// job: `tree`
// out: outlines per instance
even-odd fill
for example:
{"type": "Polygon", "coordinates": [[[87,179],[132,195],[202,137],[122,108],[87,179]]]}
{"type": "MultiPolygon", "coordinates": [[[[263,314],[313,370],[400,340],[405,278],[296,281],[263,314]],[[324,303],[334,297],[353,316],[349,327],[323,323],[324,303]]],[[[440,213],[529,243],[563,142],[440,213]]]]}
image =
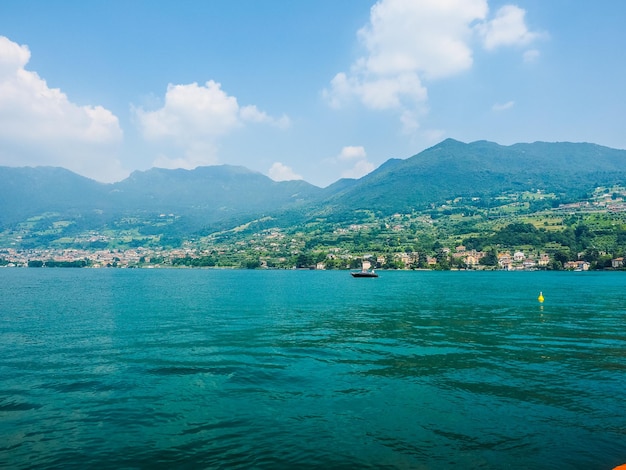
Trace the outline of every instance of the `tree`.
{"type": "Polygon", "coordinates": [[[598,250],[593,248],[587,248],[582,255],[581,259],[590,263],[595,263],[599,260],[600,254],[598,250]]]}
{"type": "Polygon", "coordinates": [[[455,257],[451,257],[450,259],[449,257],[449,264],[450,268],[465,269],[469,268],[468,267],[468,266],[464,259],[460,257],[456,258],[455,257]]]}
{"type": "Polygon", "coordinates": [[[578,249],[584,249],[588,246],[593,235],[592,234],[588,226],[583,224],[579,224],[574,231],[578,249]]]}
{"type": "Polygon", "coordinates": [[[437,263],[437,268],[443,270],[448,270],[450,269],[450,265],[449,256],[443,249],[440,249],[436,255],[437,263]]]}
{"type": "Polygon", "coordinates": [[[325,261],[326,269],[329,270],[336,269],[340,269],[345,266],[345,262],[344,262],[337,258],[327,258],[325,261]]]}
{"type": "Polygon", "coordinates": [[[465,238],[462,243],[465,246],[467,250],[474,250],[481,251],[483,250],[483,246],[485,242],[483,238],[474,236],[470,236],[472,237],[465,238]]]}
{"type": "Polygon", "coordinates": [[[608,255],[602,255],[604,256],[599,256],[595,264],[595,269],[599,269],[610,268],[612,267],[612,257],[608,255]]]}
{"type": "Polygon", "coordinates": [[[421,269],[427,268],[428,266],[428,258],[426,253],[422,251],[420,251],[418,255],[418,260],[417,267],[421,269]]]}
{"type": "Polygon", "coordinates": [[[243,263],[243,267],[246,269],[256,269],[260,268],[261,265],[260,260],[256,259],[248,259],[243,263]]]}
{"type": "Polygon", "coordinates": [[[405,265],[402,261],[394,259],[392,259],[394,258],[390,256],[386,258],[386,262],[383,266],[383,268],[388,269],[402,269],[406,266],[405,265]]]}
{"type": "Polygon", "coordinates": [[[314,263],[313,259],[310,254],[306,253],[300,253],[297,258],[296,261],[296,267],[299,268],[308,268],[314,265],[314,263]]]}
{"type": "Polygon", "coordinates": [[[479,260],[479,264],[485,266],[497,266],[498,262],[497,251],[493,248],[491,248],[484,257],[479,260]]]}
{"type": "Polygon", "coordinates": [[[554,253],[554,260],[562,264],[563,265],[567,262],[569,261],[570,257],[569,253],[561,250],[554,253]]]}

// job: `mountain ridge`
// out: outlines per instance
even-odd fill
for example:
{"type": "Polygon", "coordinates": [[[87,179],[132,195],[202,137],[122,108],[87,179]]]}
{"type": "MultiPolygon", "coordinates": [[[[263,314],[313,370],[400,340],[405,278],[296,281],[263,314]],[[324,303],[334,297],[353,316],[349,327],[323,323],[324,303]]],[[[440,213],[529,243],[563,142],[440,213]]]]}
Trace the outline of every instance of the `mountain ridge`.
{"type": "Polygon", "coordinates": [[[45,213],[58,213],[60,218],[81,219],[84,225],[95,228],[138,217],[153,217],[162,214],[176,214],[182,235],[189,236],[198,231],[205,233],[270,216],[285,224],[300,223],[320,217],[346,218],[361,210],[369,210],[382,215],[424,209],[456,197],[473,197],[488,200],[502,193],[528,190],[553,192],[564,202],[601,185],[626,182],[626,151],[590,143],[550,142],[521,143],[505,146],[484,140],[466,143],[453,139],[447,139],[406,159],[389,159],[372,172],[359,179],[341,179],[323,189],[302,180],[276,182],[261,173],[240,166],[226,165],[199,167],[193,170],[155,168],[134,172],[118,183],[101,183],[60,168],[50,167],[0,167],[0,228],[9,227],[45,213]]]}
{"type": "Polygon", "coordinates": [[[440,143],[406,159],[389,166],[382,165],[377,169],[360,179],[347,191],[341,194],[340,204],[364,209],[382,203],[381,209],[386,213],[426,207],[430,204],[455,197],[491,197],[498,193],[528,189],[554,191],[564,198],[573,197],[580,193],[590,190],[597,180],[608,183],[623,182],[626,175],[626,151],[587,143],[551,143],[517,144],[505,146],[486,141],[479,141],[468,144],[452,139],[446,139],[440,143]],[[390,192],[394,193],[394,204],[387,204],[390,192]]]}

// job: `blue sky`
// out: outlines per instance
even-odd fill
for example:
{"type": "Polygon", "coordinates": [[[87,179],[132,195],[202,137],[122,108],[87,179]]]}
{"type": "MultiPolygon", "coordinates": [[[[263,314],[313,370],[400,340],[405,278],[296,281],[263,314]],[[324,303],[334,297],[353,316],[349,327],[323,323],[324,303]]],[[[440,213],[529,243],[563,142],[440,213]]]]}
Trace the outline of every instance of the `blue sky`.
{"type": "Polygon", "coordinates": [[[103,182],[117,181],[138,170],[220,164],[241,165],[279,180],[300,178],[322,187],[344,177],[360,177],[392,158],[407,158],[449,137],[464,141],[488,140],[507,145],[518,142],[553,141],[591,142],[616,148],[626,149],[626,28],[626,2],[619,0],[578,1],[570,0],[522,0],[515,2],[488,0],[309,0],[218,0],[177,2],[137,0],[49,1],[17,0],[0,2],[0,166],[60,166],[103,182]]]}

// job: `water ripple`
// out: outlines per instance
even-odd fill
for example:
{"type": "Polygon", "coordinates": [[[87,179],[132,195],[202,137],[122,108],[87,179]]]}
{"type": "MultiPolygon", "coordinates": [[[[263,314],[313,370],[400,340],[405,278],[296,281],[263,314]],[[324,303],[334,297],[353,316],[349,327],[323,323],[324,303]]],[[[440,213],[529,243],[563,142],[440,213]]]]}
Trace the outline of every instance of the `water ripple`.
{"type": "Polygon", "coordinates": [[[555,273],[386,273],[373,283],[363,284],[340,272],[241,272],[198,270],[57,270],[2,270],[3,302],[0,317],[0,468],[330,468],[421,469],[444,468],[610,468],[626,461],[626,431],[623,408],[623,378],[626,371],[625,292],[622,274],[571,276],[555,273]],[[594,301],[571,295],[584,289],[594,290],[594,301]],[[548,299],[541,307],[535,304],[539,284],[548,299]]]}

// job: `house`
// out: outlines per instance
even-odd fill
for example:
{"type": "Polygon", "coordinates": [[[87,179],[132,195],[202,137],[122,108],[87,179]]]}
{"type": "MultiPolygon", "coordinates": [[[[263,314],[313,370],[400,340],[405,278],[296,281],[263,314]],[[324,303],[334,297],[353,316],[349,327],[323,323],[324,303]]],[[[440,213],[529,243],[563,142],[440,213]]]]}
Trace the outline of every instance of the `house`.
{"type": "Polygon", "coordinates": [[[513,264],[509,257],[504,259],[499,260],[499,264],[503,270],[507,270],[508,271],[513,270],[513,264]]]}
{"type": "Polygon", "coordinates": [[[536,262],[535,260],[531,258],[528,258],[523,261],[523,268],[528,270],[533,269],[535,268],[537,263],[536,262]]]}
{"type": "Polygon", "coordinates": [[[582,271],[586,271],[589,270],[590,264],[591,263],[582,260],[567,262],[564,264],[564,268],[570,270],[582,271]]]}
{"type": "Polygon", "coordinates": [[[399,253],[398,255],[397,253],[397,258],[406,266],[408,266],[413,261],[413,257],[410,254],[406,253],[399,253]]]}
{"type": "Polygon", "coordinates": [[[549,265],[550,261],[549,255],[545,253],[542,253],[540,256],[537,264],[544,267],[549,265]]]}
{"type": "Polygon", "coordinates": [[[624,259],[623,257],[619,257],[619,258],[612,259],[611,264],[613,268],[623,268],[624,266],[624,259]]]}
{"type": "Polygon", "coordinates": [[[510,253],[506,252],[504,253],[500,253],[496,256],[498,256],[498,263],[502,269],[507,270],[511,270],[512,268],[512,260],[510,256],[510,253]]]}
{"type": "Polygon", "coordinates": [[[473,266],[471,267],[478,265],[480,260],[484,257],[485,253],[483,252],[477,252],[476,250],[472,250],[466,254],[465,258],[465,262],[467,266],[473,266]]]}

